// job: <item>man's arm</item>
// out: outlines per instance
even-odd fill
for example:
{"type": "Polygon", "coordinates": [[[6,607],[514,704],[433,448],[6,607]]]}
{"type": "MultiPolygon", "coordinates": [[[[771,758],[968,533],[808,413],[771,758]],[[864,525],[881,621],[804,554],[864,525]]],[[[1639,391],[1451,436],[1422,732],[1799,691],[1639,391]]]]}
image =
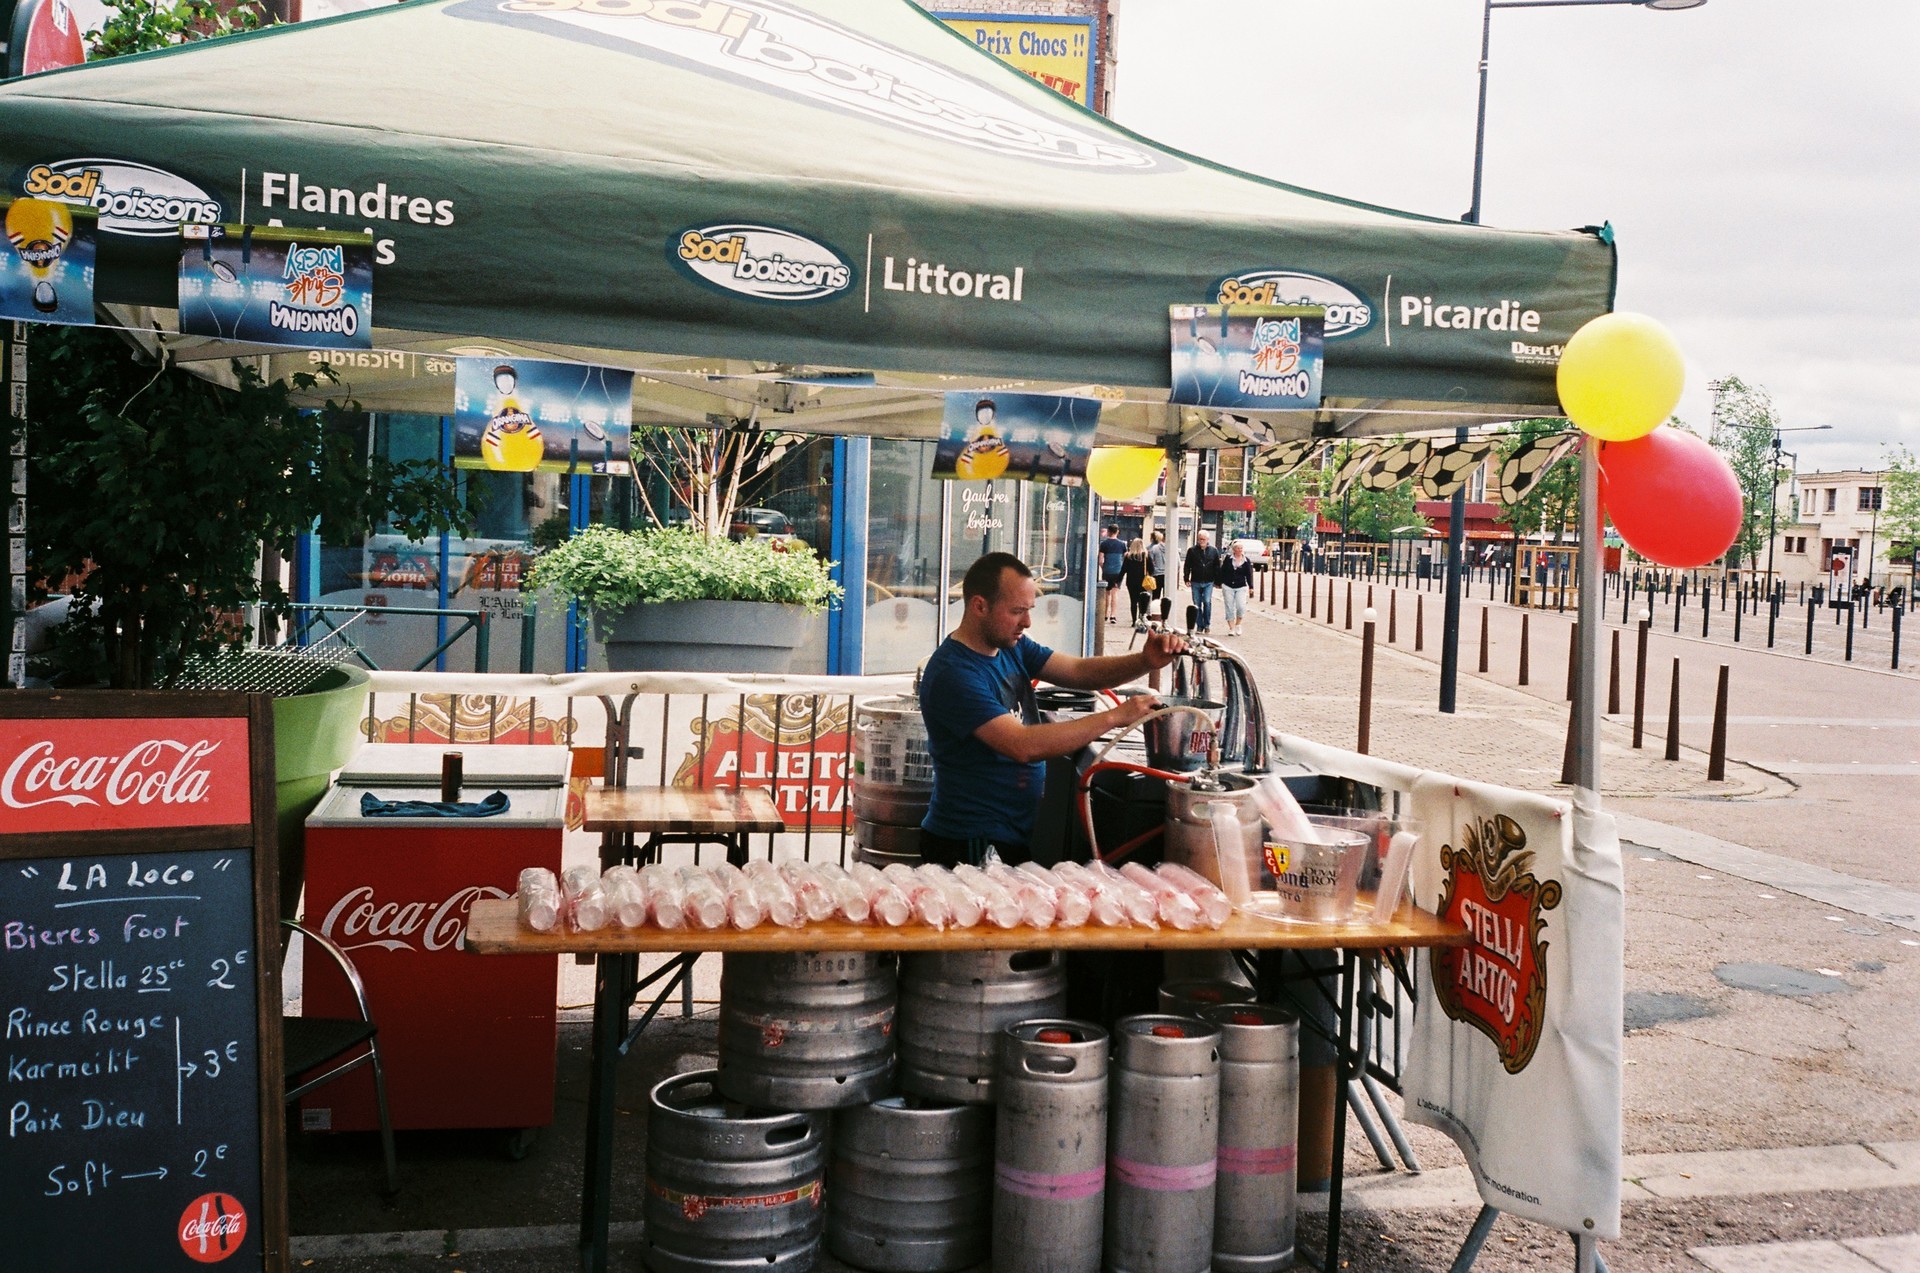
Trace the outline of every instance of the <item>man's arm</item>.
{"type": "MultiPolygon", "coordinates": [[[[1023,724],[1012,712],[998,716],[974,730],[974,736],[993,750],[1019,763],[1030,763],[1068,755],[1093,742],[1109,731],[1136,723],[1161,705],[1156,697],[1144,694],[1125,699],[1117,706],[1108,710],[1066,720],[1032,725],[1023,724]]],[[[1104,662],[1109,660],[1078,660],[1104,662]]]]}
{"type": "Polygon", "coordinates": [[[1082,657],[1053,652],[1039,673],[1042,679],[1069,688],[1095,690],[1112,688],[1164,667],[1186,647],[1184,638],[1175,633],[1157,632],[1150,636],[1141,650],[1127,654],[1095,657],[1082,657]]]}

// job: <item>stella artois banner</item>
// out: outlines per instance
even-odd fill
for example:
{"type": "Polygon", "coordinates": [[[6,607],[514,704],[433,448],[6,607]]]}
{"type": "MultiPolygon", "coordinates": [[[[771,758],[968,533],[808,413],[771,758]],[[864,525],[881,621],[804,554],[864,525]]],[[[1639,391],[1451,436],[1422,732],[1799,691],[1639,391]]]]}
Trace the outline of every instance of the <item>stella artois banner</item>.
{"type": "Polygon", "coordinates": [[[1437,774],[1283,735],[1278,741],[1280,758],[1398,794],[1399,810],[1419,821],[1421,836],[1410,879],[1416,905],[1462,924],[1474,937],[1469,946],[1416,953],[1415,979],[1418,1007],[1402,1080],[1408,1118],[1446,1132],[1461,1147],[1485,1204],[1549,1226],[1602,1239],[1617,1238],[1620,1226],[1622,995],[1624,904],[1621,860],[1612,818],[1578,804],[1437,774]]]}
{"type": "Polygon", "coordinates": [[[1448,1133],[1464,1152],[1486,1205],[1577,1234],[1616,1239],[1620,1226],[1623,891],[1621,862],[1612,817],[1541,796],[1427,774],[1414,785],[1413,814],[1424,823],[1421,850],[1412,869],[1416,903],[1464,925],[1474,937],[1470,946],[1418,952],[1415,977],[1420,1006],[1402,1084],[1409,1118],[1448,1133]]]}

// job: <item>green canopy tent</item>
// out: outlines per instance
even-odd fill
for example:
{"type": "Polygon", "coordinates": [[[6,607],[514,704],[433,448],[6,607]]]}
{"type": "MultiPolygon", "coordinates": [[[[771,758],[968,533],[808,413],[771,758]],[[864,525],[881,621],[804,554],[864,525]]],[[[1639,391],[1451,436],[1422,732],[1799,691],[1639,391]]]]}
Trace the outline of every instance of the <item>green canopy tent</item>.
{"type": "MultiPolygon", "coordinates": [[[[1352,203],[1228,170],[1142,139],[1003,65],[905,0],[423,0],[386,9],[41,75],[0,86],[0,165],[10,196],[53,185],[102,209],[98,293],[116,318],[216,377],[235,353],[267,356],[275,374],[329,360],[342,380],[325,392],[377,409],[445,412],[451,405],[452,355],[542,356],[636,368],[636,421],[665,423],[760,418],[800,432],[927,436],[937,430],[942,389],[1088,390],[1107,400],[1101,439],[1208,446],[1308,433],[1380,434],[1555,412],[1556,347],[1611,303],[1615,258],[1607,232],[1522,233],[1458,224],[1352,203]],[[213,220],[372,231],[377,240],[374,354],[330,355],[242,347],[172,334],[178,223],[213,220]],[[1168,406],[1168,304],[1218,300],[1228,298],[1320,302],[1329,307],[1324,409],[1234,422],[1168,406]]],[[[1256,105],[1312,144],[1313,99],[1263,90],[1256,105]]],[[[1256,98],[1208,89],[1224,109],[1254,108],[1256,98]]]]}

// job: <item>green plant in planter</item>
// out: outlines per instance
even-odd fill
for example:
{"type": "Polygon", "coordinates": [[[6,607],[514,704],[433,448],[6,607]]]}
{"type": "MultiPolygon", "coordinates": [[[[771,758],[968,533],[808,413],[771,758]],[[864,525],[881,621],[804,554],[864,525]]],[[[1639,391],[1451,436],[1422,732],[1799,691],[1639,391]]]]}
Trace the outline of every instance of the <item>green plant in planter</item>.
{"type": "Polygon", "coordinates": [[[781,551],[756,538],[734,541],[681,527],[627,531],[596,525],[540,555],[528,577],[528,588],[550,588],[603,616],[642,603],[712,600],[760,602],[799,606],[816,613],[844,594],[829,575],[829,565],[804,549],[781,551]]]}

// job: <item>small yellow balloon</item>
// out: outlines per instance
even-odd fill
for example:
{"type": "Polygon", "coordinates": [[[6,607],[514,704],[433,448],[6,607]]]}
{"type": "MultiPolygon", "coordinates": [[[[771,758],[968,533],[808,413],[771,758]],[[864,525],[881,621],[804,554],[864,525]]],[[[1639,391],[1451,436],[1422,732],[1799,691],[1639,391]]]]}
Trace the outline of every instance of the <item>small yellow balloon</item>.
{"type": "Polygon", "coordinates": [[[1087,471],[1087,482],[1098,496],[1109,501],[1126,502],[1135,500],[1149,492],[1160,475],[1165,456],[1161,449],[1148,447],[1095,447],[1090,456],[1087,471]]]}
{"type": "Polygon", "coordinates": [[[1557,391],[1565,415],[1581,430],[1604,441],[1623,442],[1646,436],[1671,416],[1684,388],[1684,364],[1680,349],[1669,331],[1655,319],[1638,313],[1616,312],[1593,319],[1575,333],[1563,350],[1557,372],[1557,391]]]}

